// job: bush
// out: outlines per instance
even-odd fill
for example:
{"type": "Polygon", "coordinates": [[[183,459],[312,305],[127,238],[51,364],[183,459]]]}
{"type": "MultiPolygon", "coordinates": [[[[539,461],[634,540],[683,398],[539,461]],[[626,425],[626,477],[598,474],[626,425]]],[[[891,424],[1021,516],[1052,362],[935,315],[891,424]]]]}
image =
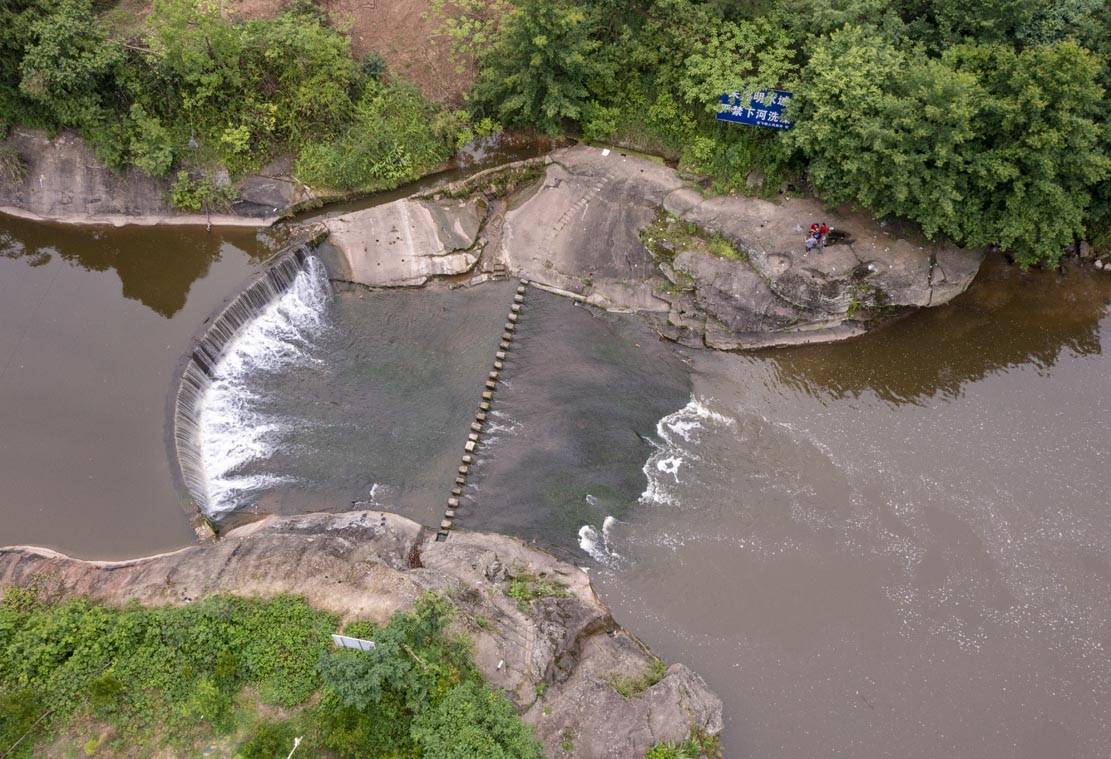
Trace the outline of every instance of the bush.
{"type": "Polygon", "coordinates": [[[232,192],[230,187],[219,186],[205,174],[194,175],[184,170],[178,172],[170,192],[170,200],[173,207],[179,210],[195,212],[203,211],[208,212],[225,208],[230,203],[232,192]]]}
{"type": "Polygon", "coordinates": [[[323,658],[321,668],[326,686],[318,713],[325,731],[325,745],[344,756],[371,759],[383,756],[409,756],[427,759],[541,759],[541,750],[530,729],[520,721],[507,698],[490,690],[475,670],[465,642],[443,635],[450,608],[435,595],[421,598],[411,613],[396,614],[387,626],[374,633],[376,648],[371,652],[335,651],[323,658]]]}
{"type": "Polygon", "coordinates": [[[310,143],[302,150],[295,165],[295,173],[305,184],[329,189],[370,191],[392,187],[417,178],[440,166],[450,158],[463,124],[462,117],[446,113],[427,101],[414,86],[399,80],[386,83],[368,82],[356,106],[353,124],[344,134],[333,140],[310,143]]]}
{"type": "Polygon", "coordinates": [[[15,183],[22,182],[27,172],[27,166],[17,149],[13,145],[0,144],[0,180],[15,183]]]}
{"type": "Polygon", "coordinates": [[[0,605],[0,691],[10,694],[0,705],[0,740],[15,730],[26,731],[29,715],[41,716],[44,702],[57,708],[42,727],[69,719],[88,707],[94,716],[116,726],[122,735],[158,734],[163,741],[187,741],[200,730],[230,731],[235,719],[235,696],[245,684],[254,686],[264,700],[288,706],[301,703],[321,684],[315,664],[330,645],[328,634],[335,629],[335,618],[310,608],[300,599],[283,597],[261,602],[217,596],[185,607],[144,609],[134,606],[116,610],[79,599],[53,605],[27,601],[26,595],[10,591],[0,605]]]}
{"type": "Polygon", "coordinates": [[[272,722],[268,721],[258,724],[251,733],[239,746],[235,755],[235,759],[280,759],[288,754],[292,749],[296,735],[292,726],[285,722],[272,722]]]}

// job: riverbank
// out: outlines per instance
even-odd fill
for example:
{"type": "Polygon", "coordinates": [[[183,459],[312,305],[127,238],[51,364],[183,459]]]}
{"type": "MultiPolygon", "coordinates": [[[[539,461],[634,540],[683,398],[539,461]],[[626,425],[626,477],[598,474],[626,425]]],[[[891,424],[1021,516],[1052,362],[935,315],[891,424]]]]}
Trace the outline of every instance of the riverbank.
{"type": "Polygon", "coordinates": [[[665,668],[640,641],[617,625],[594,591],[586,573],[516,539],[497,535],[455,531],[448,542],[437,541],[433,531],[391,513],[364,511],[267,519],[229,531],[219,541],[146,558],[120,562],[85,562],[40,548],[0,547],[0,588],[33,586],[45,600],[84,597],[116,606],[135,601],[147,606],[188,604],[218,593],[265,599],[288,594],[302,596],[315,608],[336,614],[343,621],[358,619],[383,624],[430,591],[449,598],[456,611],[453,630],[472,640],[475,665],[491,685],[505,692],[552,757],[641,757],[658,742],[682,743],[693,733],[713,738],[721,731],[721,702],[695,673],[678,663],[665,668]]]}
{"type": "Polygon", "coordinates": [[[837,340],[859,335],[898,312],[944,304],[969,287],[983,258],[982,251],[967,251],[945,241],[930,242],[905,225],[877,223],[861,213],[825,209],[814,199],[783,197],[777,203],[743,196],[711,196],[664,164],[621,152],[582,145],[556,150],[548,156],[482,172],[461,182],[381,206],[324,220],[330,236],[323,249],[335,277],[369,287],[423,286],[433,281],[449,284],[477,284],[501,268],[550,290],[611,311],[640,313],[651,318],[661,336],[689,346],[734,350],[837,340]],[[822,220],[833,228],[829,246],[808,254],[803,244],[808,225],[822,220]]]}

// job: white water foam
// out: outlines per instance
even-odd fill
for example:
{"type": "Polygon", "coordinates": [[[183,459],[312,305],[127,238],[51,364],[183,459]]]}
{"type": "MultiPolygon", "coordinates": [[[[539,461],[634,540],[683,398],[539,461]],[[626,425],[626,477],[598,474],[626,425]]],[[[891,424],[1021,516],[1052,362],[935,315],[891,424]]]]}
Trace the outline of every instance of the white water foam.
{"type": "MultiPolygon", "coordinates": [[[[590,525],[583,525],[579,530],[578,535],[580,548],[586,552],[599,563],[609,565],[621,556],[613,551],[610,542],[610,531],[617,521],[613,516],[609,515],[604,518],[601,531],[590,525]]],[[[593,497],[588,495],[588,500],[593,497]]]]}
{"type": "Polygon", "coordinates": [[[314,337],[326,328],[326,317],[332,291],[324,266],[317,257],[310,256],[287,290],[277,298],[234,339],[217,366],[200,407],[198,435],[206,487],[206,514],[212,518],[244,506],[253,492],[289,481],[287,477],[271,474],[241,475],[237,473],[247,463],[265,458],[273,451],[272,442],[282,422],[257,411],[257,399],[249,390],[249,378],[259,370],[272,370],[295,363],[317,361],[310,355],[314,337]]]}
{"type": "Polygon", "coordinates": [[[654,442],[657,448],[642,468],[648,483],[639,500],[642,504],[677,505],[678,499],[675,486],[681,483],[680,473],[684,465],[698,458],[695,452],[700,432],[707,426],[734,426],[737,421],[710,409],[703,400],[693,396],[683,408],[664,417],[657,423],[657,436],[660,442],[654,442]]]}

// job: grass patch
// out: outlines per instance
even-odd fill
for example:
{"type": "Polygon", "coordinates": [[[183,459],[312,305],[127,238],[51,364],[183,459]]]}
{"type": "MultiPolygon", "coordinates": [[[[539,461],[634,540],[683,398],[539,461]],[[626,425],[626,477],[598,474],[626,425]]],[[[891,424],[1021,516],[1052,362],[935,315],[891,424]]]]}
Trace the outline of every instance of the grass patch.
{"type": "Polygon", "coordinates": [[[533,601],[543,598],[564,598],[570,595],[566,585],[558,581],[529,573],[519,573],[511,579],[508,595],[517,601],[518,608],[525,612],[533,601]]]}
{"type": "Polygon", "coordinates": [[[22,182],[26,176],[28,168],[15,146],[0,143],[0,180],[15,183],[22,182]]]}
{"type": "Polygon", "coordinates": [[[622,676],[615,673],[610,675],[610,684],[623,698],[628,699],[639,695],[662,680],[666,673],[667,668],[663,661],[658,658],[654,658],[646,670],[637,676],[622,676]]]}
{"type": "Polygon", "coordinates": [[[720,738],[716,736],[710,736],[698,729],[692,729],[690,736],[684,741],[680,743],[666,742],[656,744],[645,754],[645,759],[721,759],[721,751],[720,738]]]}
{"type": "Polygon", "coordinates": [[[670,262],[680,253],[687,251],[694,251],[731,261],[748,261],[748,255],[737,248],[720,234],[708,232],[696,224],[681,219],[665,211],[661,210],[653,221],[640,231],[640,239],[649,251],[657,258],[670,262]]]}

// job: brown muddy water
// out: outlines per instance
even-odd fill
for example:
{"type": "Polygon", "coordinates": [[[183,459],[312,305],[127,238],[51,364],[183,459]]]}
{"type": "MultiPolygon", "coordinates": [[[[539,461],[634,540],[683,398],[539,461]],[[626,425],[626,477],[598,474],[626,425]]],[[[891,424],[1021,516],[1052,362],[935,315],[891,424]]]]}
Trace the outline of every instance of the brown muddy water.
{"type": "Polygon", "coordinates": [[[202,321],[258,267],[267,250],[254,231],[174,228],[84,228],[38,224],[0,216],[0,544],[40,544],[88,558],[126,557],[181,547],[193,539],[187,515],[172,484],[165,437],[167,395],[177,361],[202,321]]]}
{"type": "Polygon", "coordinates": [[[604,563],[595,576],[616,617],[670,660],[681,661],[701,672],[726,703],[726,757],[1050,757],[1111,757],[1111,361],[1105,349],[1111,344],[1111,277],[1097,272],[1025,275],[991,264],[971,291],[947,307],[929,311],[848,343],[741,356],[695,354],[691,403],[660,421],[658,447],[644,468],[648,484],[636,510],[601,534],[600,524],[584,543],[604,563]]]}

